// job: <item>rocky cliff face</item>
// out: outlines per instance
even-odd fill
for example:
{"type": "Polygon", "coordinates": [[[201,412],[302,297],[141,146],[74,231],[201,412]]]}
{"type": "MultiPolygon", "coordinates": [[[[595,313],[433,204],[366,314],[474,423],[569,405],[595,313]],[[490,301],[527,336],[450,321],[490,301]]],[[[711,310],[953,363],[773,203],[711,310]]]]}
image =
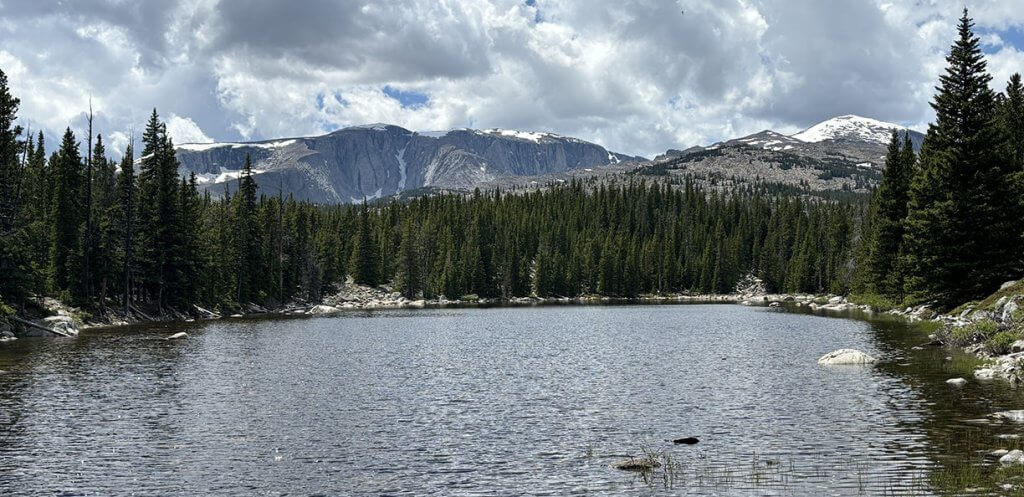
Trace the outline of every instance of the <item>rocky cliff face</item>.
{"type": "Polygon", "coordinates": [[[186,144],[176,148],[183,174],[195,173],[201,186],[217,193],[233,187],[248,154],[252,158],[256,180],[264,193],[275,194],[280,190],[299,199],[327,203],[344,203],[375,199],[426,187],[453,190],[470,190],[476,186],[507,178],[553,174],[581,168],[593,168],[644,160],[610,152],[598,145],[573,138],[550,134],[496,129],[488,130],[456,130],[445,132],[417,133],[392,125],[370,125],[343,129],[323,136],[245,143],[186,144]]]}

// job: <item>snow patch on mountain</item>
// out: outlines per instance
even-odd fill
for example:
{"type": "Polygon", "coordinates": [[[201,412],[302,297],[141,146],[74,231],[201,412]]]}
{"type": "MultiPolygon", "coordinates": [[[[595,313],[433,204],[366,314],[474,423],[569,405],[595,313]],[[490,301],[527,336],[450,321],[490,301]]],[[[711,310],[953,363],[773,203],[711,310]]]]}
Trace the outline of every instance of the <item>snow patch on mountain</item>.
{"type": "MultiPolygon", "coordinates": [[[[206,184],[211,184],[220,183],[231,180],[235,180],[241,177],[244,171],[240,170],[228,170],[222,167],[221,166],[219,173],[215,174],[211,173],[200,173],[196,174],[196,183],[201,185],[206,184]]],[[[268,172],[265,170],[253,169],[251,174],[256,175],[268,172]]]]}
{"type": "Polygon", "coordinates": [[[200,152],[218,148],[230,147],[231,148],[242,148],[249,147],[265,149],[276,149],[286,147],[298,142],[294,139],[282,140],[270,142],[238,143],[189,143],[176,146],[176,149],[195,152],[200,152]]]}
{"type": "Polygon", "coordinates": [[[828,140],[840,140],[865,141],[885,144],[889,142],[893,130],[904,130],[904,127],[894,124],[854,115],[845,115],[830,119],[814,125],[800,132],[790,136],[803,142],[816,143],[828,140]]]}
{"type": "Polygon", "coordinates": [[[406,186],[407,176],[407,164],[404,158],[404,154],[408,146],[401,148],[396,156],[395,156],[399,164],[399,169],[400,177],[398,187],[398,191],[404,191],[406,186]]]}

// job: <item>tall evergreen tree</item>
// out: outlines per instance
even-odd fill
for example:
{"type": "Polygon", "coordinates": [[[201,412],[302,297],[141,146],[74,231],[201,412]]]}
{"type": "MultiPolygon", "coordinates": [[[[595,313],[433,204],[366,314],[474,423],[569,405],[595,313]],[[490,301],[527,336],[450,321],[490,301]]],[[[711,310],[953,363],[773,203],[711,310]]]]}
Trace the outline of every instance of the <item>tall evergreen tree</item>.
{"type": "Polygon", "coordinates": [[[907,264],[910,269],[909,289],[921,298],[934,298],[942,305],[952,305],[988,294],[1010,277],[1019,266],[1021,236],[1017,208],[1012,205],[1005,158],[1001,151],[1000,134],[995,124],[995,95],[989,87],[990,77],[987,73],[979,38],[972,33],[973,23],[965,10],[958,28],[958,36],[947,58],[948,65],[932,105],[936,113],[936,122],[930,126],[921,152],[920,167],[912,182],[906,229],[907,264]]]}
{"type": "Polygon", "coordinates": [[[83,221],[82,196],[82,184],[84,180],[84,166],[79,151],[79,145],[71,129],[67,127],[56,157],[56,163],[51,165],[54,177],[53,229],[50,247],[50,274],[54,289],[68,291],[77,298],[82,295],[81,280],[81,233],[83,221]]]}
{"type": "Polygon", "coordinates": [[[257,191],[258,187],[253,177],[251,157],[247,154],[239,183],[238,191],[234,198],[235,214],[234,219],[236,230],[237,257],[236,268],[237,273],[236,302],[241,303],[252,302],[258,293],[261,262],[261,243],[257,215],[257,191]]]}
{"type": "Polygon", "coordinates": [[[868,273],[868,280],[872,282],[871,291],[902,301],[904,289],[904,270],[900,261],[903,251],[904,226],[909,198],[909,189],[916,157],[908,134],[901,147],[901,141],[897,132],[893,131],[886,156],[882,182],[874,194],[869,210],[871,217],[870,226],[872,230],[868,235],[868,256],[863,270],[868,273]]]}
{"type": "Polygon", "coordinates": [[[19,210],[22,200],[22,175],[24,167],[22,154],[24,145],[20,138],[23,131],[22,127],[15,124],[20,101],[9,92],[6,75],[0,70],[0,305],[4,298],[20,300],[29,270],[27,256],[18,228],[19,210]]]}
{"type": "Polygon", "coordinates": [[[122,304],[126,315],[130,315],[133,287],[133,269],[135,250],[136,222],[136,183],[133,146],[130,144],[126,149],[120,165],[120,171],[117,177],[118,208],[116,212],[117,226],[119,230],[121,250],[122,304]]]}
{"type": "Polygon", "coordinates": [[[378,285],[378,261],[376,245],[374,241],[368,206],[364,200],[358,216],[358,223],[351,257],[349,263],[349,273],[356,283],[372,286],[378,285]]]}
{"type": "Polygon", "coordinates": [[[1024,87],[1019,73],[1014,73],[1007,84],[1005,95],[999,110],[999,122],[1004,133],[1007,145],[1007,153],[1012,169],[1016,172],[1024,171],[1024,87]]]}

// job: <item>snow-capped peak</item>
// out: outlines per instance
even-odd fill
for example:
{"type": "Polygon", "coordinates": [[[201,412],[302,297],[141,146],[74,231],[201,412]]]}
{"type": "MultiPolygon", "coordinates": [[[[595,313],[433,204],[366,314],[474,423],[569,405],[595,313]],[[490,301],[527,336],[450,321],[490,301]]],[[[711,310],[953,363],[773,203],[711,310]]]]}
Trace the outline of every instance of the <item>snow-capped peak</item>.
{"type": "Polygon", "coordinates": [[[827,140],[841,140],[864,141],[885,144],[889,142],[893,130],[904,130],[904,126],[854,115],[844,115],[821,122],[790,136],[804,142],[815,143],[827,140]]]}

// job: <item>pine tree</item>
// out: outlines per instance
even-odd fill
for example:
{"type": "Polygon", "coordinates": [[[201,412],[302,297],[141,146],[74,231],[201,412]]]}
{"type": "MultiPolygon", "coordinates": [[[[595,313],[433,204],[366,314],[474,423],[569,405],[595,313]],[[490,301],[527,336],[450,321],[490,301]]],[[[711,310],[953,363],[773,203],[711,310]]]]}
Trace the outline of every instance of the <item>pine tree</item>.
{"type": "Polygon", "coordinates": [[[1019,73],[1014,73],[1007,84],[1005,95],[999,110],[999,122],[1007,143],[1007,153],[1012,169],[1016,172],[1024,171],[1024,86],[1019,73]]]}
{"type": "Polygon", "coordinates": [[[916,159],[908,134],[902,146],[898,133],[893,131],[885,161],[886,166],[881,184],[873,196],[870,210],[872,217],[870,224],[872,231],[869,235],[868,255],[864,269],[868,274],[872,283],[870,290],[899,301],[903,301],[904,279],[903,268],[899,261],[903,251],[904,226],[909,198],[909,188],[916,159]]]}
{"type": "Polygon", "coordinates": [[[54,180],[53,228],[50,247],[50,271],[53,287],[59,291],[69,291],[74,298],[82,295],[82,289],[79,285],[80,281],[81,241],[80,237],[83,221],[82,197],[81,193],[84,173],[83,161],[79,153],[79,145],[71,129],[67,127],[56,157],[56,162],[52,165],[54,180]]]}
{"type": "Polygon", "coordinates": [[[22,299],[26,282],[30,274],[29,263],[18,221],[22,198],[22,180],[24,165],[23,156],[24,142],[19,139],[23,131],[22,127],[15,124],[20,100],[9,93],[6,75],[0,70],[0,306],[6,299],[15,303],[22,299]]]}
{"type": "Polygon", "coordinates": [[[258,186],[253,178],[251,157],[247,154],[239,182],[238,191],[234,198],[235,214],[234,218],[236,230],[235,238],[237,246],[236,275],[237,279],[236,292],[236,302],[242,304],[250,302],[257,297],[261,255],[260,257],[261,243],[257,215],[257,192],[258,186]]]}
{"type": "Polygon", "coordinates": [[[375,286],[379,283],[377,269],[378,262],[377,251],[373,238],[368,206],[364,200],[358,216],[358,226],[349,265],[349,273],[357,284],[375,286]]]}
{"type": "Polygon", "coordinates": [[[120,171],[117,177],[117,197],[116,224],[119,231],[121,249],[122,303],[125,315],[130,315],[133,287],[133,268],[135,251],[136,221],[136,183],[133,146],[129,145],[126,149],[120,165],[120,171]]]}
{"type": "Polygon", "coordinates": [[[999,131],[995,125],[995,97],[989,86],[991,78],[987,73],[979,38],[972,33],[973,24],[965,9],[958,28],[959,35],[947,59],[948,65],[932,105],[936,113],[936,122],[930,126],[921,152],[920,167],[912,182],[906,228],[907,266],[910,270],[909,289],[921,298],[933,298],[942,305],[953,305],[988,294],[1010,277],[1019,266],[1020,229],[1016,206],[1012,205],[999,131]]]}
{"type": "Polygon", "coordinates": [[[395,289],[407,298],[412,299],[416,298],[422,290],[420,270],[420,249],[418,236],[411,219],[407,219],[402,223],[401,240],[397,253],[395,275],[395,289]]]}

